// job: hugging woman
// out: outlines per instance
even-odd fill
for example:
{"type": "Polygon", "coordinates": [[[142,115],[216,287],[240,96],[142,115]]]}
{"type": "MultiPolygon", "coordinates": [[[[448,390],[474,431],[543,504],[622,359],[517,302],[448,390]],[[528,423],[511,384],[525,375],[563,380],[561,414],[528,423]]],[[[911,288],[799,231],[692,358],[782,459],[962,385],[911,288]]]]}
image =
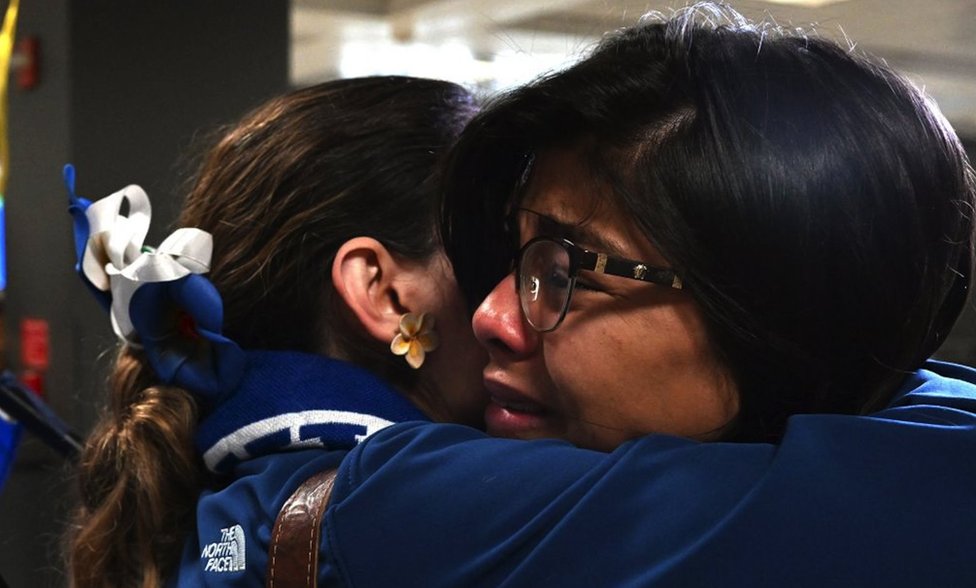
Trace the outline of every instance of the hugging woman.
{"type": "MultiPolygon", "coordinates": [[[[973,277],[975,188],[972,170],[951,127],[919,91],[888,69],[824,40],[751,24],[729,10],[706,5],[613,33],[581,63],[504,96],[471,120],[452,151],[444,181],[443,240],[464,296],[457,291],[435,237],[422,233],[427,248],[403,249],[379,233],[349,232],[349,220],[313,229],[326,212],[304,213],[326,195],[361,194],[350,186],[307,191],[308,198],[282,212],[262,195],[299,193],[309,182],[260,164],[308,165],[321,178],[372,178],[398,161],[392,153],[362,161],[378,144],[318,167],[316,156],[290,157],[282,142],[256,157],[245,152],[281,132],[274,106],[224,143],[245,165],[228,169],[228,181],[209,184],[204,173],[182,223],[214,233],[214,259],[208,275],[225,302],[223,328],[212,312],[193,313],[178,292],[153,305],[155,282],[111,292],[122,337],[127,315],[138,337],[122,354],[110,416],[88,444],[73,572],[78,584],[261,585],[265,580],[274,517],[295,488],[322,470],[339,466],[305,582],[351,586],[681,586],[970,585],[976,583],[976,373],[966,367],[929,361],[964,306],[973,277]],[[133,458],[174,461],[177,500],[133,491],[154,486],[152,462],[121,459],[145,439],[149,448],[133,458]],[[350,428],[283,418],[306,411],[370,414],[350,428]],[[189,336],[188,360],[168,370],[166,335],[189,336]],[[464,298],[475,306],[473,328],[482,352],[468,350],[472,334],[458,326],[464,298]],[[434,313],[442,344],[436,350],[422,314],[434,313]],[[477,422],[487,399],[486,430],[436,421],[477,422]],[[281,230],[294,236],[280,254],[269,251],[281,230]],[[139,419],[151,406],[171,410],[171,416],[139,419]],[[244,559],[240,567],[210,560],[231,553],[244,559]],[[178,422],[180,436],[150,427],[178,422]],[[443,296],[429,298],[430,284],[444,284],[443,296]],[[209,208],[212,198],[227,198],[229,208],[209,208]],[[280,338],[288,326],[306,334],[280,338]],[[208,468],[194,468],[194,448],[208,468]]],[[[285,136],[340,145],[363,136],[326,122],[316,129],[303,122],[285,136]]],[[[398,191],[392,182],[381,198],[353,207],[363,222],[378,218],[398,191]]],[[[383,218],[407,221],[408,206],[383,218]]],[[[340,110],[370,103],[351,99],[340,110]]]]}
{"type": "Polygon", "coordinates": [[[400,77],[377,77],[330,82],[274,98],[225,131],[204,158],[182,210],[179,229],[155,248],[144,247],[150,209],[147,195],[135,185],[91,204],[74,194],[74,178],[69,175],[79,266],[86,283],[110,311],[112,324],[122,343],[109,386],[105,414],[86,442],[79,469],[80,501],[69,540],[69,575],[72,586],[263,585],[269,569],[268,553],[273,525],[285,499],[311,474],[334,466],[359,439],[392,422],[433,419],[481,426],[485,398],[480,373],[486,358],[472,336],[468,314],[436,235],[436,166],[477,108],[470,93],[448,82],[400,77]]]}
{"type": "Polygon", "coordinates": [[[976,583],[976,371],[931,360],[965,304],[973,280],[976,180],[959,140],[935,106],[912,85],[884,66],[825,40],[747,22],[729,10],[706,5],[610,34],[587,59],[496,100],[469,123],[454,150],[446,190],[444,239],[459,282],[477,306],[472,320],[476,336],[489,355],[484,381],[492,400],[485,413],[488,434],[534,441],[517,443],[452,425],[399,424],[381,431],[355,448],[340,465],[326,520],[322,554],[339,582],[351,586],[962,586],[976,583]]]}

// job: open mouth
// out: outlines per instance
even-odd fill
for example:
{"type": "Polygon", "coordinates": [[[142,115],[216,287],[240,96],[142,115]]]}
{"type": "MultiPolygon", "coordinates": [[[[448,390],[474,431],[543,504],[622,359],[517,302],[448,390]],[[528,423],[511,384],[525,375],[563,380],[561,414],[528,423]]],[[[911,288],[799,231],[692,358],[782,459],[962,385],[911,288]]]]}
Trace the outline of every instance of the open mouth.
{"type": "Polygon", "coordinates": [[[521,412],[533,414],[542,414],[544,411],[543,407],[535,403],[527,402],[521,402],[501,399],[491,396],[491,402],[504,409],[515,412],[521,412]]]}
{"type": "Polygon", "coordinates": [[[544,406],[526,397],[522,394],[501,386],[488,383],[488,387],[491,393],[490,402],[485,410],[485,421],[487,432],[493,436],[524,439],[540,437],[545,430],[552,413],[544,406]]]}

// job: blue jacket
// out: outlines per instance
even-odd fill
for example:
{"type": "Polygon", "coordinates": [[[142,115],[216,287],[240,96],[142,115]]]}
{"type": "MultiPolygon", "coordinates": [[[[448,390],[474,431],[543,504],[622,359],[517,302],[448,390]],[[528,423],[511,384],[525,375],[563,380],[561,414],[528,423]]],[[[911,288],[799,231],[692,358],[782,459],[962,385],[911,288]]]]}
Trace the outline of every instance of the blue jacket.
{"type": "Polygon", "coordinates": [[[229,486],[200,500],[198,537],[191,541],[180,571],[181,585],[263,585],[269,532],[279,507],[298,484],[316,470],[341,464],[322,535],[320,585],[394,586],[976,586],[976,370],[933,362],[909,377],[890,407],[872,416],[808,415],[793,417],[780,445],[703,443],[654,434],[628,443],[609,454],[578,449],[559,441],[522,442],[489,438],[467,427],[406,422],[382,430],[349,452],[307,451],[264,456],[240,463],[229,486]],[[237,525],[246,545],[246,571],[204,572],[206,549],[237,525]]]}

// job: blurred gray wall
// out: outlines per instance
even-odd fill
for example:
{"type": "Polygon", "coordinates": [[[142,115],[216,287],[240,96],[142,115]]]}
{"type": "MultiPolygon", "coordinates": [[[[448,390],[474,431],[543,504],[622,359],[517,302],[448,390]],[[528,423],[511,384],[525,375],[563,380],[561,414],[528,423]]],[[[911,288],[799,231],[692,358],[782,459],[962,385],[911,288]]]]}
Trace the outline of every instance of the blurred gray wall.
{"type": "MultiPolygon", "coordinates": [[[[11,166],[7,194],[8,285],[4,313],[7,363],[19,371],[19,323],[24,316],[43,319],[50,323],[50,369],[46,375],[45,392],[52,407],[80,432],[87,432],[96,416],[113,337],[107,316],[82,287],[73,270],[73,244],[60,168],[69,161],[78,168],[78,193],[94,200],[134,182],[143,186],[153,200],[153,228],[146,243],[157,244],[168,232],[181,203],[180,189],[190,146],[198,132],[229,122],[288,85],[288,2],[281,0],[170,0],[163,2],[120,0],[21,0],[18,36],[35,35],[41,43],[40,84],[33,90],[19,91],[12,76],[9,103],[11,166]]],[[[65,586],[59,545],[74,489],[70,470],[59,456],[26,434],[11,476],[0,495],[0,573],[11,586],[65,586]]]]}

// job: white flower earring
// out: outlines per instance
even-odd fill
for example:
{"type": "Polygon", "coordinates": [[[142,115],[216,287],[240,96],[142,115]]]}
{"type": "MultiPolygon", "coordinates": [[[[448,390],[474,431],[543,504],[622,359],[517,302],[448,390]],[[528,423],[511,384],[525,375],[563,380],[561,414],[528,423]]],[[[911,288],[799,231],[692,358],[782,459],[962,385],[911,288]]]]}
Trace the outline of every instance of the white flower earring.
{"type": "Polygon", "coordinates": [[[425,313],[418,315],[411,313],[405,313],[400,319],[398,332],[392,341],[390,347],[393,354],[404,356],[408,364],[414,369],[419,369],[425,361],[426,353],[435,350],[439,344],[438,336],[434,331],[434,317],[425,313]]]}

